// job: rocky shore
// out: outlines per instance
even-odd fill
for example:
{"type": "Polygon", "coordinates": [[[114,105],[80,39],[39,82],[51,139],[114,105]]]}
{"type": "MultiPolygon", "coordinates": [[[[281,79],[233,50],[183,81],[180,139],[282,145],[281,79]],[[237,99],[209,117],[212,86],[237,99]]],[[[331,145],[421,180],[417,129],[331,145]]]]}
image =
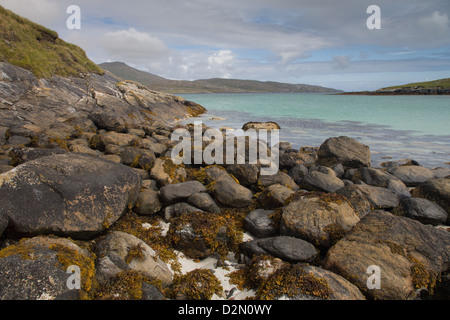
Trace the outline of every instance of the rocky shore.
{"type": "MultiPolygon", "coordinates": [[[[386,162],[379,168],[371,167],[370,148],[349,137],[333,137],[323,142],[321,146],[293,149],[289,142],[279,142],[279,170],[273,175],[260,175],[261,164],[196,165],[174,164],[171,151],[178,142],[171,139],[173,131],[183,127],[173,122],[205,111],[203,107],[181,98],[156,92],[133,82],[119,82],[111,75],[86,75],[81,78],[36,79],[29,71],[0,62],[0,299],[91,299],[95,300],[130,299],[160,300],[165,299],[333,299],[449,299],[450,285],[448,270],[450,263],[450,168],[427,168],[412,160],[386,162]]],[[[264,123],[247,123],[244,127],[261,129],[264,123]]],[[[267,123],[271,130],[280,128],[276,123],[267,123]]],[[[193,134],[193,125],[186,125],[184,129],[193,134]]]]}

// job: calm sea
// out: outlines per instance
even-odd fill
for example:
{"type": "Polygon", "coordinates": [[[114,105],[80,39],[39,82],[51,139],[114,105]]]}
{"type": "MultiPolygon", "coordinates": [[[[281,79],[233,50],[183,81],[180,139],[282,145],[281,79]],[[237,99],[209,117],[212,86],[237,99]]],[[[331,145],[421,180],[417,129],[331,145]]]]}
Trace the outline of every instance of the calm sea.
{"type": "Polygon", "coordinates": [[[286,94],[269,93],[265,94],[180,94],[183,98],[199,103],[209,111],[200,117],[188,120],[187,123],[200,120],[209,126],[217,128],[228,127],[239,129],[248,121],[276,121],[281,127],[279,140],[291,142],[294,149],[305,145],[318,146],[328,138],[344,135],[351,137],[369,146],[372,154],[372,166],[378,166],[383,161],[411,158],[428,167],[450,167],[446,162],[450,162],[450,96],[362,96],[319,94],[286,94]]]}

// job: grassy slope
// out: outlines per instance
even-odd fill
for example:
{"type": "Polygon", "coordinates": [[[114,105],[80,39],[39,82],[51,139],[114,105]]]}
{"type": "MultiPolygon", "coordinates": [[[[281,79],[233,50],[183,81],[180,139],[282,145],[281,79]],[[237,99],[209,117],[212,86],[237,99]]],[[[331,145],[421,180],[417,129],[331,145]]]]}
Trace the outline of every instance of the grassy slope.
{"type": "Polygon", "coordinates": [[[444,78],[446,79],[442,79],[431,81],[425,82],[413,83],[397,86],[395,86],[383,88],[380,90],[387,90],[399,88],[420,87],[428,88],[435,87],[450,88],[450,78],[444,78]]]}
{"type": "Polygon", "coordinates": [[[48,78],[54,75],[67,76],[79,76],[80,73],[92,73],[104,74],[103,70],[87,58],[86,54],[82,49],[75,45],[67,43],[60,39],[56,32],[22,17],[0,6],[0,61],[4,61],[23,68],[33,72],[36,77],[41,78],[48,78]]]}

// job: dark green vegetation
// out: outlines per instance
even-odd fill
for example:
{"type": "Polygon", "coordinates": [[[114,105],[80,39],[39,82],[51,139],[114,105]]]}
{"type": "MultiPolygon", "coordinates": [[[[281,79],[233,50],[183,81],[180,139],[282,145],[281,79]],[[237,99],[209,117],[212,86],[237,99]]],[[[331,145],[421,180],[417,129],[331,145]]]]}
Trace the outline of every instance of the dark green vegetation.
{"type": "Polygon", "coordinates": [[[87,58],[86,54],[82,49],[75,45],[67,43],[60,38],[56,32],[20,16],[0,6],[0,61],[4,61],[31,71],[37,78],[48,78],[55,75],[64,76],[79,76],[80,73],[91,73],[104,74],[103,70],[98,66],[87,58]]]}

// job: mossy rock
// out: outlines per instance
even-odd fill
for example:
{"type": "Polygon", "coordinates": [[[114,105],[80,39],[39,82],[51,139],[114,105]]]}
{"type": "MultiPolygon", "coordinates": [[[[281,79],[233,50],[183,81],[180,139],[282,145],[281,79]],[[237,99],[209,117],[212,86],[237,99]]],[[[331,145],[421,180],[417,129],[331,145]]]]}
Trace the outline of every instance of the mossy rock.
{"type": "Polygon", "coordinates": [[[63,300],[84,299],[89,298],[96,285],[94,277],[95,273],[94,256],[89,252],[81,248],[68,239],[52,237],[37,237],[29,239],[24,239],[15,245],[11,245],[0,251],[0,298],[8,300],[24,300],[49,299],[63,300]],[[72,283],[72,273],[67,271],[70,266],[77,266],[80,271],[80,288],[69,288],[68,283],[72,283]]]}

